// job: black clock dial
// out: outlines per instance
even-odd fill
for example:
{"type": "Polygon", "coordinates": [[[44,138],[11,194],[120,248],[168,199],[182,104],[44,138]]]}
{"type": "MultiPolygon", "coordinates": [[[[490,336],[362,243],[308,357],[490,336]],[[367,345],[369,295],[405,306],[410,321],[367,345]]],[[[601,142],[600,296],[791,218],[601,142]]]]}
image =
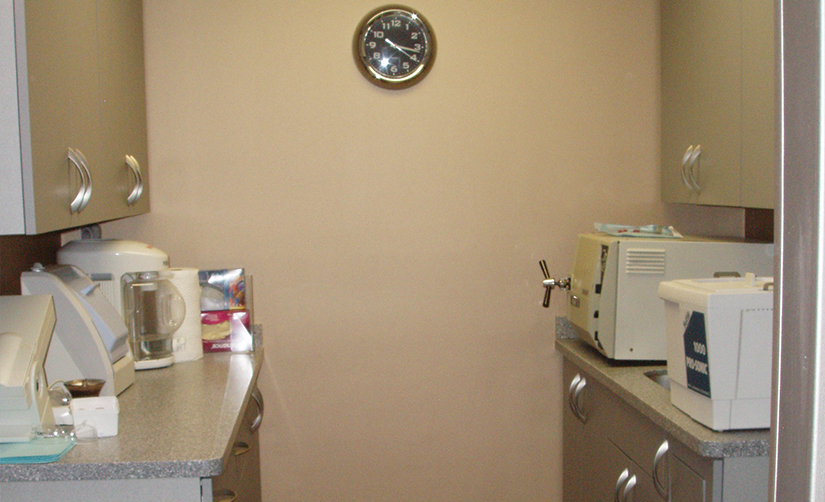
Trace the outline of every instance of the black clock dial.
{"type": "Polygon", "coordinates": [[[387,8],[375,14],[364,22],[357,35],[356,42],[357,57],[367,73],[377,80],[376,84],[388,87],[404,87],[413,83],[422,76],[431,62],[434,48],[434,39],[426,21],[417,13],[402,8],[387,8]]]}

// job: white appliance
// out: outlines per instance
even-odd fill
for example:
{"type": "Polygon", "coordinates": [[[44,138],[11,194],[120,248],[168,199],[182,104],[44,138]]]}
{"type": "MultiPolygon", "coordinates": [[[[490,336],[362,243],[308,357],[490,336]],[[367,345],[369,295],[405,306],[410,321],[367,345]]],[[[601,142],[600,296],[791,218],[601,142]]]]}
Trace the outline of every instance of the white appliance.
{"type": "Polygon", "coordinates": [[[51,295],[54,299],[56,322],[53,338],[46,355],[45,368],[49,382],[87,378],[97,378],[106,380],[100,396],[115,396],[119,394],[134,382],[134,361],[128,342],[128,330],[122,318],[100,291],[98,285],[79,269],[70,265],[55,265],[45,267],[37,263],[30,271],[21,273],[21,288],[24,295],[51,295]]]}
{"type": "Polygon", "coordinates": [[[697,421],[714,430],[769,428],[771,418],[771,391],[773,304],[773,278],[747,274],[745,278],[693,279],[662,282],[658,290],[659,296],[665,300],[666,324],[668,343],[667,363],[672,403],[697,421]]]}
{"type": "Polygon", "coordinates": [[[665,315],[657,291],[660,282],[678,279],[712,277],[718,273],[724,274],[754,272],[760,275],[772,275],[773,257],[773,244],[694,237],[667,238],[617,237],[599,233],[579,235],[572,274],[569,283],[567,314],[578,335],[610,359],[623,360],[665,360],[667,356],[667,340],[665,332],[665,315]]]}
{"type": "Polygon", "coordinates": [[[169,268],[169,256],[164,252],[148,244],[130,240],[106,239],[81,239],[70,241],[59,249],[57,256],[57,263],[74,265],[89,275],[90,279],[99,285],[103,294],[123,318],[123,288],[122,279],[125,274],[130,273],[165,270],[169,268]]]}
{"type": "Polygon", "coordinates": [[[0,442],[21,442],[30,440],[38,426],[46,430],[53,428],[54,423],[44,365],[55,322],[54,304],[51,296],[0,296],[0,442]]]}

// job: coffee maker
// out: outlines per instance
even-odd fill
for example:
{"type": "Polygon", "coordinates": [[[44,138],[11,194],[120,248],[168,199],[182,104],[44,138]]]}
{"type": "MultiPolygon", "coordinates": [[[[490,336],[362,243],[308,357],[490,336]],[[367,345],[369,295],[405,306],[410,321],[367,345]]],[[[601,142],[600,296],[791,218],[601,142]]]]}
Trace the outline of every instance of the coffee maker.
{"type": "Polygon", "coordinates": [[[172,335],[179,325],[182,317],[183,302],[173,285],[163,279],[169,268],[169,255],[151,245],[131,240],[109,239],[80,239],[68,242],[57,253],[57,263],[74,265],[88,274],[120,314],[129,330],[129,339],[137,370],[158,368],[170,365],[175,361],[171,354],[172,335]]]}
{"type": "Polygon", "coordinates": [[[57,254],[57,263],[74,265],[84,271],[95,283],[99,284],[101,292],[112,304],[121,316],[123,316],[122,279],[125,274],[146,271],[161,271],[169,268],[169,255],[151,245],[131,240],[109,239],[80,239],[71,241],[61,247],[57,254]]]}

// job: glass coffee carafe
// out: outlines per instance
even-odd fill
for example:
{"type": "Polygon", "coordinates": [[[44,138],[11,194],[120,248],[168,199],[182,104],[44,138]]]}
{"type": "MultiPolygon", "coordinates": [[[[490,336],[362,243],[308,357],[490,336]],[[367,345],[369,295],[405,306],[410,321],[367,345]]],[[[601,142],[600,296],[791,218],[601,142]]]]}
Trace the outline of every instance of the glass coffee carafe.
{"type": "Polygon", "coordinates": [[[164,271],[150,271],[124,274],[122,278],[124,319],[129,330],[129,338],[135,361],[135,369],[149,369],[169,366],[174,362],[173,351],[173,335],[180,326],[185,316],[185,303],[177,288],[171,283],[164,271]]]}

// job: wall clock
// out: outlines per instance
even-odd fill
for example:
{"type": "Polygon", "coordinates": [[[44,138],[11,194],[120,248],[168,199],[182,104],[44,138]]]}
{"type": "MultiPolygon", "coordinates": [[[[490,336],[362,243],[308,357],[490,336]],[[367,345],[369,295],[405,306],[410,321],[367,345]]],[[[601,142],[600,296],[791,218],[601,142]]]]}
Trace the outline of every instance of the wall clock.
{"type": "Polygon", "coordinates": [[[353,46],[356,64],[367,79],[378,86],[391,89],[402,89],[418,83],[429,71],[434,61],[436,44],[433,30],[425,18],[419,13],[409,8],[401,6],[385,6],[369,13],[358,26],[353,46]]]}

